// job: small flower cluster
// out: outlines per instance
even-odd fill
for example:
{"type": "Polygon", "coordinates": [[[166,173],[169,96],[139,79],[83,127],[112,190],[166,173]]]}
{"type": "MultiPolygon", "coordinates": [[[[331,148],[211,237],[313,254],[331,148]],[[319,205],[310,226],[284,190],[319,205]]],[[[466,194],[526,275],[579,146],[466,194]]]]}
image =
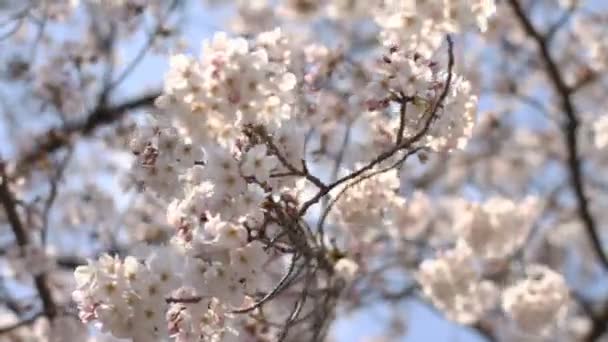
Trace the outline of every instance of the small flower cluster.
{"type": "Polygon", "coordinates": [[[608,40],[606,37],[605,25],[596,25],[580,16],[574,23],[574,33],[586,49],[589,66],[596,71],[604,71],[608,66],[606,60],[608,56],[608,40]]]}
{"type": "Polygon", "coordinates": [[[513,320],[519,329],[526,333],[536,335],[545,335],[549,332],[551,327],[563,317],[569,297],[569,290],[562,276],[558,273],[542,265],[529,265],[527,268],[527,277],[504,291],[502,301],[503,308],[513,320]]]}
{"type": "Polygon", "coordinates": [[[396,238],[414,239],[422,235],[429,227],[431,215],[431,207],[429,198],[421,192],[416,192],[409,198],[405,198],[399,195],[399,188],[400,184],[397,172],[393,170],[361,182],[352,186],[340,197],[331,213],[332,220],[343,230],[342,234],[355,235],[358,242],[371,241],[376,237],[388,234],[396,238]]]}
{"type": "MultiPolygon", "coordinates": [[[[420,265],[417,278],[426,297],[450,319],[463,324],[472,324],[483,318],[488,312],[496,307],[501,290],[491,281],[484,280],[472,250],[467,245],[461,243],[454,248],[438,254],[434,259],[426,260],[420,265]]],[[[546,267],[539,265],[528,266],[526,278],[502,291],[502,306],[505,312],[513,321],[518,329],[522,332],[536,336],[546,336],[564,314],[569,301],[568,288],[562,276],[546,267]]]]}
{"type": "Polygon", "coordinates": [[[400,184],[396,171],[391,171],[377,176],[361,182],[353,186],[340,198],[331,214],[335,222],[349,232],[358,236],[358,239],[367,240],[367,238],[360,234],[366,234],[370,239],[378,232],[373,228],[380,227],[384,227],[384,220],[387,213],[387,203],[395,202],[395,198],[400,184]]]}
{"type": "Polygon", "coordinates": [[[247,243],[247,232],[242,228],[212,218],[202,229],[196,231],[196,243],[209,249],[201,247],[196,251],[207,255],[189,256],[189,252],[171,247],[157,248],[142,260],[132,256],[122,259],[105,255],[85,266],[78,267],[75,272],[77,289],[72,296],[80,308],[80,317],[84,322],[95,321],[104,330],[119,338],[131,338],[137,341],[159,340],[170,336],[179,341],[199,341],[200,336],[210,336],[209,341],[215,336],[231,329],[221,322],[231,321],[229,311],[244,304],[248,293],[252,293],[259,288],[263,273],[262,268],[269,258],[259,242],[247,243]]]}
{"type": "MultiPolygon", "coordinates": [[[[435,62],[426,59],[416,53],[412,54],[397,47],[391,47],[388,52],[379,63],[379,67],[373,80],[366,89],[366,102],[368,109],[373,111],[389,107],[391,101],[397,101],[404,112],[404,132],[405,137],[417,135],[426,125],[429,120],[433,123],[423,141],[429,147],[436,151],[462,149],[472,134],[477,106],[477,97],[471,94],[471,86],[469,82],[453,73],[450,79],[449,89],[445,90],[448,79],[448,74],[440,71],[439,65],[435,62]],[[434,107],[443,96],[443,100],[440,108],[434,107]]],[[[389,123],[396,133],[403,121],[400,114],[389,123]]]]}
{"type": "MultiPolygon", "coordinates": [[[[490,310],[494,309],[498,303],[499,287],[491,281],[484,279],[484,270],[489,270],[493,262],[499,262],[510,257],[521,247],[527,237],[537,206],[535,199],[527,198],[520,205],[504,198],[494,197],[481,204],[473,204],[457,205],[460,209],[453,224],[458,240],[454,248],[438,252],[434,259],[426,260],[419,266],[417,278],[425,295],[451,319],[464,324],[471,324],[477,322],[490,310]]],[[[533,265],[526,268],[526,278],[502,291],[502,307],[520,331],[537,336],[546,335],[554,324],[565,312],[568,302],[568,289],[563,277],[545,266],[533,265]]]]}
{"type": "Polygon", "coordinates": [[[79,266],[75,272],[77,288],[73,296],[80,309],[80,318],[85,322],[96,320],[102,329],[119,338],[131,338],[137,341],[152,340],[167,334],[167,325],[164,321],[165,312],[167,307],[164,297],[172,291],[179,273],[179,269],[174,269],[170,263],[169,255],[165,255],[161,258],[152,258],[143,264],[134,257],[128,257],[123,261],[115,257],[104,255],[97,261],[91,262],[86,266],[79,266]]]}
{"type": "Polygon", "coordinates": [[[440,44],[443,36],[447,33],[460,31],[463,26],[477,25],[481,31],[486,31],[488,24],[488,20],[496,11],[494,0],[456,0],[434,1],[400,0],[390,0],[388,1],[381,1],[375,12],[374,18],[376,22],[383,30],[380,37],[388,45],[396,44],[416,51],[429,58],[440,44]]]}
{"type": "Polygon", "coordinates": [[[440,253],[433,259],[422,261],[417,276],[417,280],[421,284],[423,292],[430,300],[438,308],[450,319],[463,324],[471,324],[479,320],[489,310],[493,308],[497,302],[499,293],[498,289],[492,282],[481,279],[480,272],[475,266],[472,250],[464,244],[460,244],[454,248],[440,253]]]}
{"type": "Polygon", "coordinates": [[[481,204],[473,203],[467,203],[454,223],[454,229],[456,233],[472,250],[476,256],[489,260],[506,258],[512,255],[526,240],[534,217],[535,199],[529,198],[518,204],[502,197],[493,197],[481,204]]]}
{"type": "Polygon", "coordinates": [[[185,172],[204,157],[200,148],[193,147],[191,142],[181,134],[173,127],[159,125],[147,125],[140,128],[130,141],[130,147],[135,158],[133,162],[133,176],[142,188],[147,188],[157,193],[170,196],[179,193],[180,188],[179,176],[185,172]]]}
{"type": "Polygon", "coordinates": [[[83,88],[87,86],[83,84],[78,80],[77,75],[81,66],[76,64],[73,56],[65,55],[60,55],[52,58],[45,64],[39,67],[35,75],[35,79],[34,83],[36,95],[45,103],[52,104],[63,116],[70,116],[81,113],[85,104],[83,88]]]}
{"type": "Polygon", "coordinates": [[[174,112],[183,125],[194,142],[203,144],[216,139],[223,144],[227,144],[238,136],[245,125],[252,124],[264,124],[273,127],[280,127],[280,122],[290,117],[292,112],[290,104],[296,82],[296,76],[287,70],[290,58],[277,52],[284,51],[281,47],[280,30],[259,35],[256,43],[251,44],[243,38],[230,39],[225,33],[217,33],[210,42],[204,42],[201,61],[180,54],[171,57],[170,68],[165,80],[165,93],[155,102],[161,110],[174,112]]]}
{"type": "Polygon", "coordinates": [[[32,244],[27,244],[29,245],[21,246],[15,245],[7,250],[8,266],[4,271],[9,273],[4,276],[11,276],[16,278],[20,278],[27,272],[35,276],[51,271],[56,266],[53,256],[39,246],[32,244]]]}

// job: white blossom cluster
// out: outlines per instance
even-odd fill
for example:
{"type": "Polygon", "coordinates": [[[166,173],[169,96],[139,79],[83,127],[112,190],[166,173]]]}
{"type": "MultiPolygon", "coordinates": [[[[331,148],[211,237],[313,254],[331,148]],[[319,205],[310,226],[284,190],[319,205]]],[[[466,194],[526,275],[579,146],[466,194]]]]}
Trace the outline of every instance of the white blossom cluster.
{"type": "Polygon", "coordinates": [[[527,277],[504,291],[502,298],[502,305],[504,309],[510,316],[520,330],[526,333],[534,335],[547,335],[551,328],[565,314],[566,305],[569,295],[569,290],[562,276],[558,273],[542,265],[529,265],[527,268],[527,277]]]}
{"type": "Polygon", "coordinates": [[[128,257],[123,261],[115,257],[104,255],[98,261],[92,262],[87,266],[81,266],[76,269],[75,274],[78,289],[73,293],[74,300],[78,303],[80,310],[80,318],[86,322],[97,319],[101,327],[102,331],[106,331],[119,338],[131,338],[137,341],[153,339],[160,334],[166,334],[165,311],[167,306],[163,296],[171,291],[179,274],[179,269],[174,269],[170,263],[171,259],[169,255],[164,255],[160,258],[154,258],[143,264],[133,257],[128,257]]]}
{"type": "Polygon", "coordinates": [[[379,40],[386,45],[399,45],[408,50],[414,50],[429,58],[440,44],[445,34],[459,32],[465,28],[476,25],[481,31],[486,31],[489,19],[496,11],[495,0],[442,0],[438,1],[404,0],[281,0],[277,9],[270,0],[259,0],[251,1],[237,0],[238,16],[232,27],[238,32],[259,32],[269,29],[282,18],[305,20],[314,18],[325,17],[335,21],[360,20],[368,19],[374,21],[380,28],[379,40]]]}
{"type": "MultiPolygon", "coordinates": [[[[277,326],[260,331],[249,323],[256,313],[255,299],[272,290],[268,274],[283,274],[287,262],[291,270],[300,253],[328,273],[313,282],[327,287],[353,283],[361,270],[358,260],[347,255],[361,250],[361,245],[388,236],[413,241],[428,232],[431,222],[432,201],[420,191],[407,198],[401,196],[398,172],[392,169],[359,182],[344,182],[341,186],[325,184],[308,169],[307,134],[344,118],[365,120],[370,147],[360,155],[373,157],[397,145],[401,150],[419,148],[441,152],[463,149],[473,130],[477,100],[468,81],[453,72],[453,53],[450,39],[449,66],[431,60],[427,51],[402,42],[388,47],[388,53],[368,70],[363,83],[336,82],[337,65],[345,62],[342,54],[320,44],[299,44],[279,28],[243,38],[220,33],[203,43],[200,59],[182,53],[171,56],[162,94],[155,102],[156,108],[146,122],[139,126],[130,144],[133,158],[132,175],[140,189],[148,190],[167,204],[166,221],[174,232],[167,245],[122,258],[105,255],[76,270],[77,287],[74,295],[83,321],[94,322],[113,336],[141,341],[172,339],[182,342],[241,340],[246,336],[276,339],[277,326]],[[319,252],[307,244],[332,244],[299,229],[308,208],[328,194],[338,196],[344,190],[329,218],[341,230],[360,244],[347,244],[347,251],[319,252]],[[306,192],[311,188],[319,193],[311,199],[306,192]],[[404,112],[394,115],[395,104],[404,112]]],[[[483,278],[473,258],[496,244],[491,237],[481,246],[471,237],[484,229],[498,232],[503,226],[528,221],[515,205],[503,208],[501,203],[472,209],[460,224],[463,237],[459,247],[421,264],[418,277],[425,294],[454,320],[471,324],[493,306],[497,299],[497,287],[483,278]]],[[[409,2],[402,8],[381,8],[398,14],[383,18],[388,12],[374,12],[377,19],[394,32],[404,33],[410,17],[434,28],[432,34],[441,36],[471,22],[470,13],[481,28],[493,9],[493,2],[446,1],[442,4],[409,2]]],[[[329,0],[327,9],[332,17],[364,15],[365,5],[329,0]]],[[[304,1],[285,1],[282,8],[302,18],[321,9],[326,2],[304,1]]],[[[251,19],[264,14],[265,2],[248,3],[251,19]]],[[[522,243],[520,234],[505,248],[511,251],[522,243]]],[[[365,167],[362,157],[344,169],[365,167]]],[[[293,299],[274,305],[280,313],[280,306],[293,305],[293,299]]]]}
{"type": "Polygon", "coordinates": [[[22,278],[28,272],[33,275],[38,275],[52,270],[55,265],[53,257],[47,252],[38,246],[36,245],[30,244],[25,246],[14,246],[7,251],[7,255],[9,266],[4,270],[5,276],[11,276],[17,278],[22,278]]]}
{"type": "Polygon", "coordinates": [[[419,266],[417,278],[425,295],[450,319],[465,324],[472,324],[483,318],[490,310],[494,310],[501,295],[503,309],[521,332],[535,336],[547,335],[564,314],[568,303],[568,288],[562,275],[542,265],[533,265],[526,267],[526,278],[503,290],[491,280],[486,280],[484,271],[491,261],[495,262],[510,257],[520,248],[527,238],[531,223],[536,213],[537,199],[528,198],[519,204],[497,196],[479,204],[469,203],[460,207],[453,225],[459,239],[455,247],[444,251],[439,251],[433,259],[426,260],[419,266]]]}
{"type": "Polygon", "coordinates": [[[460,31],[463,26],[476,25],[483,31],[487,29],[488,19],[496,10],[494,0],[453,0],[431,1],[403,0],[390,0],[388,1],[380,1],[374,17],[378,25],[383,29],[380,35],[381,39],[388,45],[396,44],[410,50],[415,50],[428,58],[441,43],[443,36],[447,33],[460,31]]]}
{"type": "Polygon", "coordinates": [[[419,268],[417,279],[422,286],[423,293],[450,319],[463,324],[473,324],[496,305],[500,291],[492,282],[481,279],[481,275],[474,262],[474,256],[471,249],[463,243],[454,248],[438,254],[435,259],[426,260],[422,262],[419,268]]]}
{"type": "Polygon", "coordinates": [[[604,25],[594,25],[588,21],[578,19],[574,23],[574,32],[587,49],[586,49],[589,66],[596,71],[600,71],[604,70],[608,67],[608,63],[606,62],[608,55],[608,40],[606,37],[606,31],[604,25]]]}
{"type": "MultiPolygon", "coordinates": [[[[378,110],[389,106],[391,98],[395,93],[400,95],[400,101],[405,102],[405,137],[414,136],[423,129],[429,120],[433,120],[433,124],[425,138],[427,146],[437,151],[443,150],[462,149],[472,134],[477,106],[477,97],[471,94],[471,86],[469,82],[453,73],[441,108],[434,108],[434,104],[443,96],[448,80],[448,75],[440,69],[437,63],[426,59],[417,53],[411,53],[396,47],[392,47],[379,63],[379,68],[375,74],[373,79],[366,89],[366,103],[369,110],[378,110]],[[432,113],[436,116],[431,118],[432,113]]],[[[401,122],[401,116],[393,120],[390,125],[398,127],[401,122]]]]}
{"type": "Polygon", "coordinates": [[[480,320],[492,310],[496,308],[499,296],[502,296],[502,307],[505,312],[513,321],[519,331],[535,336],[543,336],[549,334],[566,312],[569,299],[568,288],[562,276],[554,271],[542,265],[532,265],[528,267],[526,278],[507,288],[502,290],[492,281],[483,279],[480,265],[476,263],[475,256],[469,247],[464,244],[460,244],[454,248],[440,253],[433,259],[426,260],[420,265],[417,276],[425,296],[450,319],[463,324],[472,324],[480,320]]]}
{"type": "Polygon", "coordinates": [[[230,327],[231,317],[229,311],[244,304],[246,294],[258,288],[263,274],[262,269],[268,258],[259,242],[246,243],[247,234],[243,228],[212,220],[202,230],[196,232],[197,243],[206,246],[213,246],[209,251],[201,248],[197,252],[205,251],[206,256],[189,257],[187,253],[171,247],[157,248],[142,260],[129,256],[123,260],[106,255],[86,266],[79,266],[76,271],[77,290],[72,295],[79,306],[81,319],[86,322],[95,321],[101,329],[119,338],[131,338],[135,341],[161,340],[170,336],[177,341],[219,341],[225,333],[234,334],[234,330],[240,327],[230,327]]]}
{"type": "Polygon", "coordinates": [[[430,200],[423,192],[416,192],[406,199],[399,194],[399,179],[396,171],[393,170],[361,182],[351,187],[340,197],[331,213],[331,219],[341,228],[341,234],[352,235],[358,242],[371,241],[376,237],[388,234],[396,239],[401,238],[414,239],[421,236],[429,227],[432,210],[430,200]]]}
{"type": "Polygon", "coordinates": [[[160,125],[146,125],[137,131],[130,142],[130,148],[135,157],[133,164],[133,176],[141,186],[162,194],[169,194],[180,193],[179,181],[180,175],[193,166],[196,161],[201,161],[203,156],[201,149],[193,147],[191,142],[177,131],[174,127],[164,127],[160,125]]]}
{"type": "Polygon", "coordinates": [[[64,115],[70,116],[81,112],[84,107],[84,101],[82,89],[84,85],[80,83],[77,77],[78,70],[74,63],[73,56],[67,55],[59,55],[51,59],[37,70],[35,81],[36,94],[41,100],[54,106],[64,115]]]}
{"type": "Polygon", "coordinates": [[[106,15],[113,19],[124,22],[130,21],[139,16],[149,7],[154,7],[163,3],[158,0],[42,0],[37,2],[40,7],[38,10],[48,15],[50,19],[57,20],[67,20],[79,6],[95,6],[90,8],[101,11],[106,15]]]}
{"type": "MultiPolygon", "coordinates": [[[[226,326],[229,311],[245,304],[247,298],[262,289],[263,268],[271,260],[262,243],[252,237],[262,238],[268,232],[261,230],[265,219],[264,204],[273,193],[279,195],[286,185],[294,186],[293,177],[272,177],[273,173],[289,173],[302,168],[303,150],[303,134],[292,124],[282,121],[289,118],[289,90],[295,86],[294,75],[286,71],[286,59],[275,45],[280,43],[280,30],[259,35],[257,42],[265,47],[248,48],[248,42],[243,39],[229,39],[221,33],[203,47],[204,56],[200,64],[183,55],[174,56],[166,81],[165,93],[157,102],[160,108],[153,123],[141,127],[131,142],[131,148],[134,154],[134,176],[143,187],[172,202],[167,209],[167,221],[177,232],[169,247],[151,252],[143,261],[130,256],[123,260],[107,256],[77,270],[78,288],[74,295],[84,319],[96,321],[115,336],[140,340],[161,339],[169,335],[180,341],[214,340],[223,338],[225,332],[239,328],[226,326]],[[248,144],[235,140],[244,132],[250,135],[248,144]],[[166,113],[176,113],[175,121],[166,117],[166,113]],[[265,128],[273,129],[271,137],[265,128]]],[[[280,270],[282,262],[274,263],[280,270]]]]}
{"type": "Polygon", "coordinates": [[[526,240],[534,217],[535,199],[529,198],[517,204],[510,200],[499,197],[493,197],[480,204],[468,202],[458,215],[454,224],[454,229],[456,233],[472,250],[476,256],[489,260],[507,258],[519,248],[526,240]]]}
{"type": "Polygon", "coordinates": [[[331,212],[333,219],[342,227],[364,240],[371,238],[378,232],[374,229],[380,227],[384,227],[384,220],[388,213],[387,203],[394,202],[399,186],[399,181],[395,170],[361,182],[353,186],[349,190],[335,205],[335,210],[331,212]],[[370,237],[361,236],[361,234],[364,234],[370,237]]]}

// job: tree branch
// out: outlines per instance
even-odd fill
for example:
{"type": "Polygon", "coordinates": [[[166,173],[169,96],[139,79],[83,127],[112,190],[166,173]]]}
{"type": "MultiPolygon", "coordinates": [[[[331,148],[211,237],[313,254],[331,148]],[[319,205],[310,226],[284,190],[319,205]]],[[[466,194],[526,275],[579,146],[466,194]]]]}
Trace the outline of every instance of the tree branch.
{"type": "MultiPolygon", "coordinates": [[[[0,201],[6,213],[7,218],[18,244],[22,249],[30,243],[28,234],[20,218],[16,208],[15,199],[9,187],[8,179],[5,172],[4,164],[0,164],[0,201]]],[[[51,320],[57,315],[57,309],[52,297],[51,291],[46,282],[44,273],[42,273],[34,276],[34,280],[35,286],[42,302],[44,314],[51,320]]]]}
{"type": "Polygon", "coordinates": [[[548,77],[553,86],[556,93],[560,100],[560,104],[566,118],[566,121],[563,127],[564,141],[567,149],[567,166],[569,170],[571,184],[575,194],[577,202],[577,211],[592,244],[594,251],[603,267],[608,270],[608,258],[604,252],[602,244],[595,221],[590,211],[587,197],[584,188],[580,155],[578,150],[577,133],[579,122],[574,104],[572,99],[573,89],[567,85],[562,77],[556,62],[550,54],[549,47],[546,37],[541,34],[534,26],[529,17],[527,16],[518,0],[509,0],[509,3],[522,27],[525,31],[535,42],[538,49],[548,77]]]}
{"type": "Polygon", "coordinates": [[[84,119],[68,123],[60,128],[53,128],[33,140],[38,142],[36,146],[19,159],[17,163],[17,170],[24,171],[31,165],[42,159],[44,156],[70,144],[71,140],[74,135],[81,135],[86,136],[90,135],[99,127],[110,124],[120,119],[129,111],[153,105],[154,101],[160,94],[160,92],[151,92],[115,105],[107,107],[99,105],[88,115],[84,119]]]}

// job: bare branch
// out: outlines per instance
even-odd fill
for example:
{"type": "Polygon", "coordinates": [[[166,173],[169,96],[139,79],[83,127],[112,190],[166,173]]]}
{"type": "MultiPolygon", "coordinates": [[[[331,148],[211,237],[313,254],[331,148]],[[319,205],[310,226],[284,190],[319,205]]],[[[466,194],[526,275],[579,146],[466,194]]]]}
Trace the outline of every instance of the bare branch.
{"type": "Polygon", "coordinates": [[[151,106],[153,105],[154,101],[160,94],[160,92],[152,92],[110,107],[99,107],[92,111],[85,119],[69,123],[60,128],[54,128],[41,135],[33,139],[39,143],[17,161],[17,171],[26,171],[31,165],[44,158],[46,155],[71,144],[72,137],[75,135],[91,135],[98,128],[112,123],[122,118],[129,111],[151,106]]]}
{"type": "MultiPolygon", "coordinates": [[[[23,248],[29,244],[30,240],[25,226],[23,225],[16,208],[16,204],[14,196],[9,187],[9,183],[8,178],[5,172],[5,165],[0,164],[0,201],[6,213],[7,218],[19,246],[23,248]]],[[[42,302],[44,315],[48,317],[51,321],[57,314],[57,309],[52,297],[51,291],[46,282],[44,273],[33,276],[34,280],[35,286],[42,302]]]]}

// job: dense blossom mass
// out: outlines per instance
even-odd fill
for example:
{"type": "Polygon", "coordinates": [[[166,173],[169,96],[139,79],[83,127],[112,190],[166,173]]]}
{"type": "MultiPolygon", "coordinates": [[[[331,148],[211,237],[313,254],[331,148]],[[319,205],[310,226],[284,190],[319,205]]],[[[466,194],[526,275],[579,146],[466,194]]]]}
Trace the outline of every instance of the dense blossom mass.
{"type": "Polygon", "coordinates": [[[424,303],[438,315],[492,341],[598,341],[608,333],[608,306],[602,299],[608,261],[605,244],[608,130],[603,73],[608,65],[607,15],[591,1],[397,0],[41,0],[33,1],[0,1],[0,44],[13,44],[0,73],[0,105],[6,118],[1,125],[12,145],[0,149],[0,222],[8,228],[0,259],[0,341],[161,341],[194,342],[343,340],[338,323],[351,320],[350,312],[378,307],[391,314],[390,322],[377,323],[383,334],[373,341],[399,340],[407,333],[403,303],[424,303]],[[40,113],[25,136],[19,115],[40,113]],[[142,84],[158,79],[159,89],[142,84]],[[167,66],[159,73],[158,56],[167,66]],[[204,21],[192,14],[203,9],[204,21]],[[198,30],[208,31],[201,43],[198,30]]]}
{"type": "MultiPolygon", "coordinates": [[[[85,320],[94,320],[115,336],[142,340],[172,336],[178,341],[221,340],[240,331],[237,311],[256,298],[254,293],[272,291],[266,272],[282,273],[299,255],[273,248],[290,225],[300,225],[304,212],[297,204],[307,201],[297,190],[316,186],[320,192],[330,188],[306,169],[305,131],[314,128],[307,121],[308,107],[316,105],[335,67],[330,64],[321,69],[325,56],[306,54],[312,47],[294,45],[288,33],[277,28],[246,39],[229,37],[226,33],[217,33],[203,44],[200,58],[182,54],[172,55],[165,81],[164,90],[148,123],[138,129],[130,145],[135,155],[134,176],[139,186],[171,201],[166,217],[177,233],[162,251],[154,250],[143,259],[128,257],[123,261],[107,256],[77,270],[78,288],[75,299],[85,320]],[[284,201],[286,196],[293,197],[293,203],[284,201]]],[[[385,54],[371,61],[367,85],[361,89],[346,90],[350,107],[342,110],[361,112],[367,122],[367,135],[376,147],[369,155],[374,156],[395,144],[401,149],[427,147],[437,151],[463,148],[472,131],[477,100],[469,83],[445,65],[424,57],[407,43],[394,42],[385,54]],[[401,115],[390,115],[395,104],[401,106],[401,115]]],[[[348,194],[337,202],[338,222],[353,235],[356,226],[363,230],[386,225],[414,237],[425,227],[403,227],[416,218],[416,203],[408,205],[399,194],[399,181],[393,171],[355,185],[345,184],[342,188],[348,194]]],[[[437,5],[419,5],[411,8],[398,8],[395,16],[383,18],[388,8],[378,8],[378,22],[387,21],[392,33],[410,31],[405,22],[411,17],[445,21],[445,27],[432,33],[438,39],[432,49],[439,49],[444,34],[471,23],[458,18],[433,18],[434,12],[443,10],[437,5]]],[[[321,255],[324,263],[337,263],[326,271],[321,282],[352,281],[358,268],[354,262],[343,257],[334,262],[321,255]]],[[[286,249],[296,249],[309,242],[304,234],[295,242],[287,232],[286,249]]],[[[469,301],[486,294],[470,288],[459,294],[469,301]]],[[[485,27],[486,11],[478,15],[478,24],[485,27]]],[[[341,4],[332,4],[331,12],[335,15],[341,4]]],[[[359,168],[369,162],[366,158],[355,163],[359,168]]],[[[283,290],[280,282],[273,291],[283,290]]],[[[474,5],[469,11],[480,11],[474,5]]]]}

